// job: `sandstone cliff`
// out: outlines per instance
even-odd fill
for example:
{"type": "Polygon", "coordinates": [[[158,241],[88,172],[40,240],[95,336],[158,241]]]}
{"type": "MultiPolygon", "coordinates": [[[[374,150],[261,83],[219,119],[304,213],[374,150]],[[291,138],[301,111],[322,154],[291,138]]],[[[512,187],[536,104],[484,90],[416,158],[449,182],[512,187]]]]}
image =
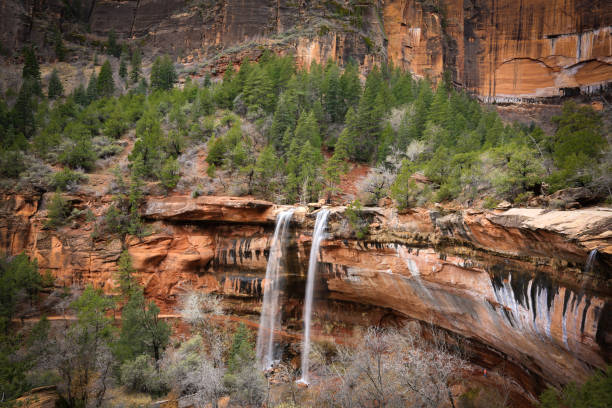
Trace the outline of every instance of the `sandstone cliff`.
{"type": "MultiPolygon", "coordinates": [[[[80,18],[91,30],[89,41],[102,41],[112,29],[127,41],[133,40],[146,45],[151,53],[168,52],[183,58],[188,72],[197,73],[210,69],[224,69],[228,62],[247,56],[258,58],[262,46],[295,54],[301,63],[323,62],[330,58],[344,62],[354,57],[364,68],[386,59],[421,76],[439,77],[445,69],[451,71],[455,82],[489,101],[509,102],[582,93],[608,92],[612,76],[612,4],[606,0],[394,0],[364,2],[354,7],[340,1],[238,0],[150,0],[132,1],[90,0],[80,3],[80,18]]],[[[0,5],[0,16],[7,28],[0,36],[0,42],[5,49],[17,49],[26,41],[32,41],[44,48],[56,23],[63,28],[66,37],[74,39],[66,8],[60,0],[7,0],[0,5]]]]}
{"type": "MultiPolygon", "coordinates": [[[[401,215],[391,208],[367,208],[370,225],[367,239],[356,239],[344,221],[343,207],[334,207],[330,217],[329,236],[322,246],[314,321],[315,334],[321,338],[349,339],[356,330],[371,324],[392,324],[405,318],[430,323],[466,338],[473,360],[485,367],[502,367],[522,385],[526,395],[535,395],[548,383],[557,384],[584,379],[593,367],[602,367],[612,359],[611,283],[612,259],[612,210],[590,209],[571,211],[547,211],[535,209],[516,209],[500,212],[460,211],[444,215],[438,211],[419,209],[401,215]],[[588,254],[596,251],[587,265],[588,254]]],[[[220,197],[172,197],[149,200],[142,210],[152,233],[141,239],[132,236],[125,242],[148,296],[156,299],[165,311],[171,312],[180,294],[191,288],[222,293],[231,312],[256,320],[262,302],[262,284],[276,214],[285,207],[257,200],[220,197]]],[[[12,254],[24,250],[37,259],[41,268],[52,271],[61,286],[92,283],[112,293],[115,289],[114,273],[123,245],[119,237],[91,237],[92,223],[82,220],[56,231],[43,228],[46,198],[7,196],[1,202],[0,248],[12,254]]],[[[283,301],[283,329],[294,334],[301,332],[301,309],[314,215],[313,207],[296,207],[292,223],[283,301]]],[[[97,216],[105,210],[105,198],[69,197],[76,208],[90,207],[97,216]]]]}

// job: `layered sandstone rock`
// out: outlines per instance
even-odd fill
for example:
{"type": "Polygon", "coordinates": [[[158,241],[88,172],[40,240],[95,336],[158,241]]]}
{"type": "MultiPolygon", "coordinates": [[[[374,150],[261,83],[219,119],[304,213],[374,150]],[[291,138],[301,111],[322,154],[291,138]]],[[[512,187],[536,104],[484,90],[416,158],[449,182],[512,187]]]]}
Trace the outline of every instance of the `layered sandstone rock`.
{"type": "MultiPolygon", "coordinates": [[[[433,324],[465,338],[475,360],[486,367],[504,367],[520,383],[527,394],[535,395],[547,383],[559,384],[585,378],[593,367],[602,367],[611,360],[612,337],[610,272],[612,268],[612,210],[596,208],[572,211],[550,211],[527,209],[487,212],[467,210],[449,214],[419,208],[403,214],[389,208],[367,208],[371,226],[366,240],[356,240],[345,224],[342,207],[331,208],[328,239],[323,242],[313,322],[317,338],[349,339],[364,326],[372,324],[394,324],[399,319],[410,319],[433,324]],[[586,266],[588,256],[596,249],[591,265],[586,266]]],[[[257,320],[262,294],[262,284],[276,214],[285,207],[247,198],[213,197],[185,197],[151,198],[143,208],[150,234],[142,238],[130,237],[122,243],[119,237],[90,236],[95,227],[84,219],[55,231],[44,228],[45,200],[37,197],[5,196],[0,207],[0,248],[14,254],[23,250],[38,259],[40,269],[53,271],[60,285],[92,284],[114,293],[116,262],[124,247],[130,252],[139,280],[144,284],[147,296],[154,298],[166,313],[172,312],[180,295],[191,289],[223,293],[228,310],[257,320]]],[[[296,207],[286,251],[287,270],[283,273],[283,326],[289,339],[301,332],[301,309],[314,214],[308,207],[296,207]]],[[[97,215],[103,214],[106,198],[69,197],[75,207],[89,207],[97,215]]]]}
{"type": "MultiPolygon", "coordinates": [[[[147,45],[149,51],[162,51],[183,57],[190,55],[189,71],[224,68],[230,61],[244,57],[257,58],[261,53],[261,46],[295,54],[299,63],[306,66],[332,58],[342,63],[354,58],[366,70],[373,64],[389,58],[395,64],[411,71],[417,75],[438,78],[445,69],[451,71],[457,84],[471,90],[485,100],[507,102],[602,91],[612,80],[612,6],[608,0],[459,0],[433,1],[411,0],[384,0],[360,9],[362,15],[357,22],[326,1],[297,2],[288,0],[213,0],[196,3],[183,0],[92,0],[82,4],[82,16],[99,40],[113,30],[125,39],[133,39],[147,45]]],[[[7,1],[0,4],[0,16],[8,28],[0,36],[3,47],[16,50],[29,41],[40,44],[43,52],[47,30],[63,22],[62,4],[58,1],[7,1]]]]}

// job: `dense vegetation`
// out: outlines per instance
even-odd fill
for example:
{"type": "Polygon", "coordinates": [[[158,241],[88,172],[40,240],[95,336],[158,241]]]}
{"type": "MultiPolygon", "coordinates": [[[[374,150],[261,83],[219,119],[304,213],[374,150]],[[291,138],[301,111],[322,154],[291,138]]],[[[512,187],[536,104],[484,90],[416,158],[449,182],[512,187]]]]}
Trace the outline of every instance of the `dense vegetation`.
{"type": "Polygon", "coordinates": [[[211,403],[216,407],[219,397],[229,394],[234,402],[241,405],[261,405],[267,393],[267,382],[256,366],[252,333],[243,325],[227,329],[211,321],[211,316],[223,314],[218,298],[190,292],[184,296],[180,312],[191,327],[191,339],[175,346],[170,344],[171,326],[161,318],[156,302],[145,300],[143,289],[134,278],[130,255],[124,251],[118,261],[117,292],[113,297],[89,286],[84,289],[54,288],[54,279],[48,274],[40,276],[36,261],[31,262],[25,254],[9,258],[0,258],[0,380],[1,406],[13,406],[11,401],[32,388],[47,385],[57,385],[59,400],[56,407],[118,406],[108,402],[107,390],[121,386],[129,393],[143,393],[154,397],[164,395],[173,389],[180,398],[201,406],[211,403]],[[37,323],[24,325],[23,319],[28,313],[39,314],[42,307],[57,315],[53,323],[43,316],[37,323]],[[121,316],[120,324],[116,319],[118,308],[121,316]]]}
{"type": "MultiPolygon", "coordinates": [[[[469,203],[478,198],[487,197],[486,206],[505,199],[519,203],[539,194],[573,186],[588,186],[600,198],[610,197],[610,141],[606,139],[601,115],[590,108],[566,102],[561,115],[554,118],[558,130],[548,135],[535,125],[504,124],[497,113],[452,86],[447,75],[434,87],[427,79],[415,80],[411,75],[389,66],[371,69],[362,85],[355,63],[312,65],[308,71],[297,69],[292,58],[264,53],[257,64],[244,60],[237,73],[230,64],[221,82],[212,83],[207,76],[201,85],[188,80],[182,89],[172,88],[178,77],[171,59],[159,56],[153,63],[149,85],[142,74],[140,52],[121,52],[120,76],[130,90],[118,97],[110,62],[105,60],[97,74],[66,97],[55,72],[52,76],[47,99],[42,95],[39,69],[33,50],[26,49],[22,88],[13,102],[0,101],[0,130],[2,137],[0,172],[4,178],[17,180],[17,188],[67,189],[86,179],[82,173],[94,170],[97,161],[118,154],[122,149],[119,140],[132,128],[137,139],[129,157],[132,180],[158,181],[166,192],[178,186],[190,148],[206,144],[209,185],[219,184],[233,194],[253,194],[280,202],[305,202],[323,197],[331,200],[340,193],[339,185],[351,161],[372,165],[372,171],[360,185],[360,199],[366,205],[390,195],[400,208],[454,199],[469,203]],[[64,164],[64,173],[50,176],[50,168],[38,158],[49,164],[64,164]],[[427,178],[414,178],[414,173],[421,173],[427,178]]],[[[195,195],[203,193],[201,185],[191,191],[195,195]]]]}

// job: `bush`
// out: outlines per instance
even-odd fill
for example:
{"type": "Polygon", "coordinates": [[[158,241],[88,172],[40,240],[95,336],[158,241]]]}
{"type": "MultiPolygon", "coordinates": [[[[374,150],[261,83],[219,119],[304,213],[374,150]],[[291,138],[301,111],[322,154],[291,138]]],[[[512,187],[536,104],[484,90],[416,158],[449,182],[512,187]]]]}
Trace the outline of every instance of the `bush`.
{"type": "Polygon", "coordinates": [[[26,168],[23,157],[23,155],[20,151],[16,150],[12,150],[4,151],[0,150],[0,176],[4,177],[13,178],[17,178],[21,172],[23,172],[26,168]]]}
{"type": "Polygon", "coordinates": [[[65,148],[63,152],[60,154],[59,161],[63,164],[70,166],[72,168],[82,168],[86,170],[91,170],[94,166],[95,160],[97,158],[90,139],[82,138],[75,143],[71,148],[65,148]]]}
{"type": "Polygon", "coordinates": [[[46,226],[50,228],[56,228],[60,226],[64,225],[68,218],[70,213],[70,206],[67,201],[61,194],[59,188],[54,194],[49,205],[48,209],[46,226]]]}
{"type": "Polygon", "coordinates": [[[101,158],[105,158],[119,154],[124,148],[116,142],[104,136],[97,136],[92,139],[92,145],[95,156],[101,158]]]}
{"type": "Polygon", "coordinates": [[[177,184],[180,178],[180,169],[177,161],[175,158],[169,157],[164,164],[161,170],[160,175],[160,181],[162,185],[166,191],[166,193],[173,189],[177,184]]]}
{"type": "Polygon", "coordinates": [[[369,225],[363,213],[363,207],[359,200],[355,200],[348,205],[345,211],[345,214],[351,227],[355,234],[358,239],[362,239],[366,237],[367,233],[368,233],[369,225]]]}
{"type": "Polygon", "coordinates": [[[609,365],[604,372],[597,372],[592,376],[582,385],[571,383],[567,385],[561,390],[550,388],[540,396],[541,408],[560,408],[564,407],[581,408],[604,408],[609,407],[612,400],[612,366],[609,365]]]}
{"type": "Polygon", "coordinates": [[[167,393],[169,389],[167,380],[162,373],[158,372],[149,357],[145,355],[140,355],[133,360],[129,360],[121,365],[120,372],[121,383],[127,387],[131,391],[142,392],[158,396],[167,393]]]}
{"type": "Polygon", "coordinates": [[[54,173],[52,177],[51,176],[50,186],[55,189],[58,189],[62,191],[70,191],[74,189],[79,184],[87,180],[87,176],[85,176],[82,172],[78,171],[74,171],[68,168],[64,168],[64,169],[58,172],[54,173]]]}

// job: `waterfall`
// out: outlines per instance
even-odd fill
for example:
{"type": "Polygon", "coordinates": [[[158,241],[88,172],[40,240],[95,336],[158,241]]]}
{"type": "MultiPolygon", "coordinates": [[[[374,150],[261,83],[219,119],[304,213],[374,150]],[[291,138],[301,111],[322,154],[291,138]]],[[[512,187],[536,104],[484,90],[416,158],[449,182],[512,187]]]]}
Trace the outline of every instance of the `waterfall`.
{"type": "Polygon", "coordinates": [[[591,250],[588,256],[585,266],[585,272],[591,272],[598,252],[597,249],[592,249],[594,250],[591,250]]]}
{"type": "Polygon", "coordinates": [[[293,214],[293,210],[281,211],[277,216],[275,230],[270,249],[267,265],[264,283],[264,294],[257,339],[256,348],[256,353],[257,361],[261,363],[262,369],[266,370],[272,367],[274,363],[274,331],[280,324],[279,301],[279,297],[281,289],[280,284],[280,275],[283,247],[284,249],[289,223],[293,214]]]}
{"type": "Polygon", "coordinates": [[[310,349],[310,339],[311,319],[313,298],[314,284],[318,263],[318,255],[321,242],[325,237],[325,232],[329,210],[325,209],[321,209],[317,215],[313,235],[309,259],[309,263],[303,315],[304,323],[304,332],[302,344],[302,359],[301,364],[302,378],[297,382],[308,384],[309,357],[310,349]]]}

